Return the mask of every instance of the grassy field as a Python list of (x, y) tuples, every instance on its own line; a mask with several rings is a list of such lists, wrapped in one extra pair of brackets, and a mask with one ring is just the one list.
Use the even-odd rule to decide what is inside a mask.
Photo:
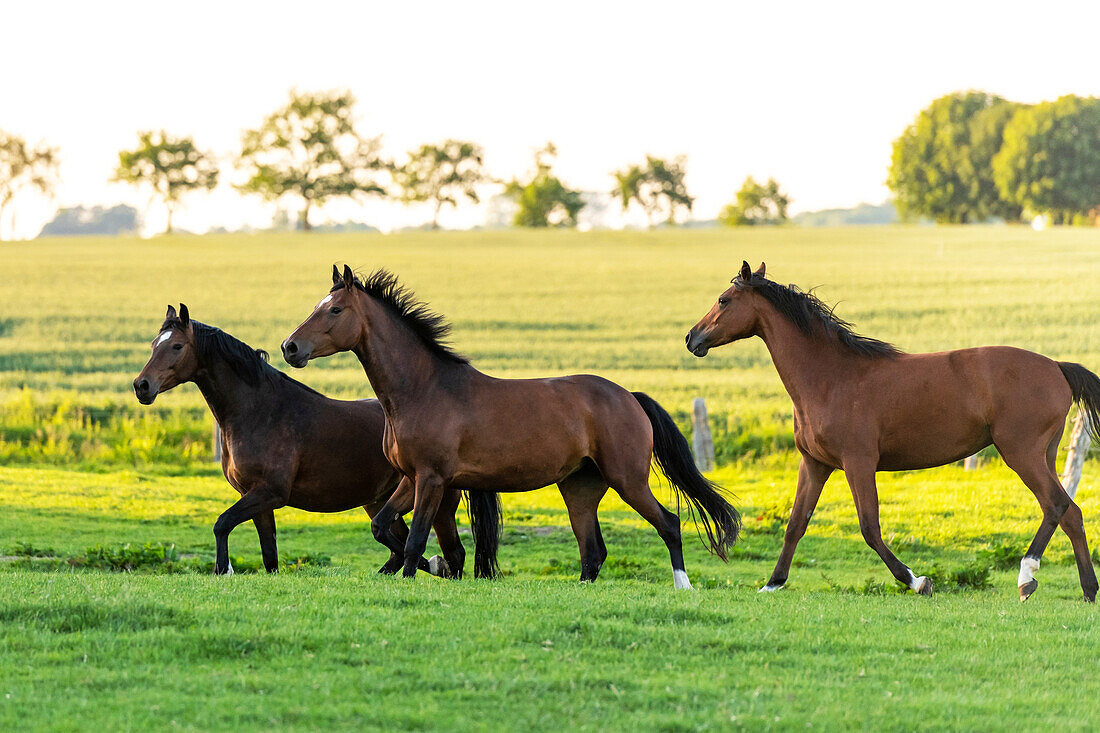
[[(1006, 342), (1100, 369), (1100, 231), (893, 227), (880, 229), (605, 233), (537, 232), (59, 240), (0, 246), (0, 641), (0, 730), (182, 729), (649, 730), (856, 728), (881, 730), (1092, 728), (1100, 715), (1096, 608), (1083, 603), (1067, 539), (1058, 532), (1044, 557), (1038, 593), (1025, 605), (1016, 600), (1016, 567), (1040, 519), (1034, 498), (995, 457), (971, 473), (958, 467), (880, 475), (883, 535), (905, 563), (937, 580), (932, 600), (901, 590), (862, 539), (844, 477), (833, 477), (797, 554), (786, 591), (757, 595), (778, 554), (795, 479), (788, 400), (760, 343), (737, 343), (698, 361), (683, 348), (683, 333), (704, 313), (743, 260), (766, 261), (774, 279), (813, 286), (861, 331), (917, 351)], [(255, 531), (243, 524), (229, 539), (237, 576), (210, 578), (213, 521), (235, 498), (209, 459), (210, 418), (195, 387), (187, 384), (144, 409), (129, 392), (168, 302), (187, 302), (193, 315), (272, 352), (324, 293), (333, 261), (392, 268), (454, 323), (454, 344), (491, 375), (518, 376), (595, 372), (651, 394), (683, 419), (694, 396), (707, 397), (724, 466), (713, 477), (736, 494), (747, 527), (727, 566), (708, 555), (685, 525), (687, 566), (696, 590), (673, 592), (666, 550), (653, 531), (611, 495), (600, 509), (610, 556), (596, 585), (579, 586), (577, 549), (559, 496), (548, 490), (505, 498), (504, 578), (496, 582), (382, 578), (373, 572), (384, 559), (363, 512), (324, 516), (283, 509), (276, 514), (285, 572), (275, 576), (246, 572), (260, 565)], [(358, 363), (345, 355), (314, 363), (294, 376), (338, 397), (370, 394)], [(1087, 530), (1095, 536), (1100, 512), (1093, 497), (1100, 462), (1088, 462), (1079, 496)]]
[[(713, 231), (666, 230), (640, 233), (506, 232), (381, 235), (276, 235), (38, 241), (0, 247), (0, 460), (12, 462), (156, 467), (204, 460), (209, 452), (210, 421), (197, 390), (189, 384), (145, 409), (134, 401), (130, 383), (143, 364), (168, 302), (187, 302), (193, 316), (269, 351), (284, 369), (277, 347), (326, 291), (332, 262), (347, 262), (364, 270), (389, 266), (454, 324), (454, 342), (478, 367), (494, 375), (515, 377), (594, 372), (652, 395), (685, 421), (693, 396), (707, 397), (722, 462), (790, 450), (790, 405), (762, 344), (755, 340), (715, 351), (698, 360), (683, 347), (684, 333), (703, 315), (744, 259), (767, 262), (771, 277), (812, 287), (864, 332), (917, 352), (996, 343), (1015, 345), (1100, 368), (1100, 335), (1094, 327), (1100, 307), (1100, 230), (1071, 229), (1037, 233), (1025, 228), (888, 227), (839, 230)], [(345, 398), (370, 394), (359, 364), (347, 353), (314, 363), (294, 375), (325, 392)]]

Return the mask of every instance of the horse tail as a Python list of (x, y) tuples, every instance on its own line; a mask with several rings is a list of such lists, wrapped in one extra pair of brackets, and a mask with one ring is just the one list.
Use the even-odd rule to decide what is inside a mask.
[(467, 491), (467, 505), (475, 547), (474, 558), (474, 570), (475, 578), (486, 578), (491, 579), (497, 577), (500, 573), (497, 557), (501, 536), (502, 506), (499, 493), (488, 491)]
[(1057, 362), (1071, 389), (1073, 401), (1078, 405), (1079, 409), (1086, 411), (1089, 419), (1089, 432), (1094, 442), (1100, 443), (1100, 377), (1079, 364), (1068, 362)]
[(741, 527), (741, 518), (739, 512), (722, 496), (725, 492), (721, 487), (705, 478), (696, 468), (689, 445), (668, 413), (655, 401), (644, 393), (634, 392), (636, 398), (652, 424), (654, 437), (654, 459), (661, 472), (681, 496), (687, 500), (689, 509), (693, 517), (698, 513), (698, 517), (707, 535), (709, 550), (724, 560), (728, 560), (728, 550), (738, 539)]

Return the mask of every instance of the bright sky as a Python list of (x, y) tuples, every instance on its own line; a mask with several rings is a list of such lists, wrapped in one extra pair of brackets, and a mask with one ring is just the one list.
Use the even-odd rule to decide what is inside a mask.
[[(491, 174), (504, 178), (527, 171), (534, 150), (550, 139), (559, 147), (557, 172), (570, 186), (608, 191), (611, 171), (651, 155), (688, 155), (688, 188), (697, 197), (696, 218), (713, 218), (747, 176), (776, 177), (793, 198), (795, 211), (882, 201), (891, 142), (930, 100), (952, 90), (978, 88), (1028, 103), (1069, 93), (1100, 96), (1099, 2), (959, 2), (607, 2), (310, 2), (62, 3), (40, 1), (5, 4), (0, 57), (0, 129), (61, 148), (63, 182), (55, 204), (147, 204), (146, 194), (108, 181), (121, 149), (134, 146), (138, 129), (160, 129), (193, 136), (200, 147), (228, 157), (239, 147), (240, 132), (286, 101), (288, 89), (348, 88), (358, 97), (360, 130), (382, 135), (388, 155), (452, 136), (482, 143)], [(267, 225), (275, 207), (235, 193), (225, 181), (213, 195), (194, 194), (177, 217), (176, 226), (201, 231), (213, 226)], [(425, 222), (429, 211), (377, 203), (330, 205), (319, 218), (356, 218), (386, 229)], [(33, 237), (53, 209), (29, 199), (20, 209), (16, 232)], [(446, 226), (468, 226), (484, 220), (485, 208), (465, 207), (442, 217)], [(152, 209), (149, 227), (161, 226), (160, 210)]]

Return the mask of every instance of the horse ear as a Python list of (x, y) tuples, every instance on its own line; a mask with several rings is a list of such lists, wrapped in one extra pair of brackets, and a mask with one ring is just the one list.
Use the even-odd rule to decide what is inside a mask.
[(170, 304), (167, 308), (167, 310), (165, 318), (166, 320), (173, 319), (177, 318), (177, 314), (176, 309), (172, 306)]
[(743, 261), (743, 263), (739, 275), (743, 281), (748, 282), (751, 280), (752, 272), (750, 266), (747, 261)]
[(189, 311), (186, 305), (181, 303), (180, 306), (179, 318), (183, 326), (187, 327), (190, 323)]
[(754, 275), (758, 275), (761, 277), (765, 277), (766, 267), (764, 262), (761, 262), (760, 267), (755, 271)]
[(332, 273), (333, 285), (337, 285), (341, 284), (342, 280), (341, 276), (336, 264), (333, 264)]
[(354, 283), (354, 275), (350, 267), (346, 263), (343, 272), (343, 282), (346, 288), (350, 290)]

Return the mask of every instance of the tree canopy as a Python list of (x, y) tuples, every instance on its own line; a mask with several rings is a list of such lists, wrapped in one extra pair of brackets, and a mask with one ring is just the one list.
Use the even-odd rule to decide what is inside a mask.
[(301, 93), (292, 91), (287, 105), (266, 117), (258, 129), (244, 131), (239, 162), (249, 178), (238, 188), (244, 192), (255, 193), (272, 202), (289, 194), (302, 200), (298, 224), (304, 231), (311, 228), (309, 216), (312, 207), (322, 205), (332, 198), (386, 193), (374, 176), (388, 166), (379, 158), (380, 138), (365, 139), (356, 131), (353, 115), (355, 99), (348, 91)]
[[(36, 146), (29, 145), (23, 138), (0, 131), (0, 239), (1, 237), (4, 211), (20, 192), (30, 189), (34, 189), (45, 195), (51, 195), (54, 188), (59, 164), (56, 150), (41, 144)], [(14, 213), (10, 227), (14, 228)]]
[(151, 187), (154, 197), (160, 199), (167, 211), (167, 221), (165, 233), (171, 233), (173, 216), (185, 194), (197, 190), (212, 190), (218, 183), (218, 169), (211, 157), (201, 152), (195, 145), (191, 137), (171, 137), (164, 130), (157, 132), (148, 131), (139, 133), (139, 144), (137, 149), (119, 152), (119, 162), (115, 175), (116, 180)]
[(476, 187), (488, 180), (484, 169), (482, 148), (474, 143), (449, 139), (440, 144), (426, 144), (408, 154), (408, 159), (403, 165), (394, 168), (393, 177), (400, 190), (401, 200), (405, 203), (430, 202), (434, 205), (431, 225), (434, 230), (439, 228), (438, 220), (440, 211), (445, 204), (456, 208), (460, 198), (464, 197), (474, 203), (480, 203)]
[(526, 183), (515, 179), (505, 184), (504, 195), (516, 201), (517, 209), (513, 220), (514, 226), (545, 227), (551, 226), (570, 227), (576, 226), (578, 213), (585, 207), (583, 193), (569, 188), (552, 173), (552, 161), (556, 154), (556, 147), (549, 143), (535, 155), (535, 172)]
[(613, 173), (617, 185), (610, 193), (621, 200), (623, 211), (627, 211), (632, 202), (636, 202), (644, 211), (652, 228), (656, 214), (666, 212), (666, 223), (675, 224), (677, 209), (681, 207), (691, 211), (695, 199), (688, 194), (684, 181), (685, 175), (685, 159), (682, 155), (670, 161), (647, 155), (644, 166), (632, 165), (627, 168)]
[(727, 226), (770, 225), (778, 224), (788, 221), (787, 210), (791, 199), (780, 190), (779, 184), (771, 177), (764, 185), (759, 183), (750, 175), (745, 180), (741, 188), (736, 194), (736, 201), (724, 207), (719, 216), (719, 222)]
[(902, 218), (923, 216), (942, 223), (963, 223), (979, 221), (995, 216), (1013, 219), (1019, 216), (1019, 207), (1002, 199), (992, 177), (992, 158), (1000, 148), (1004, 126), (1020, 106), (994, 95), (977, 91), (952, 93), (934, 100), (894, 142), (887, 184), (896, 197), (895, 203)]
[(993, 175), (1000, 193), (1005, 199), (1033, 214), (1048, 214), (1055, 223), (1072, 223), (1096, 216), (1100, 207), (1100, 98), (1068, 95), (1055, 100), (1019, 110), (1005, 126), (1001, 151), (993, 158)]

